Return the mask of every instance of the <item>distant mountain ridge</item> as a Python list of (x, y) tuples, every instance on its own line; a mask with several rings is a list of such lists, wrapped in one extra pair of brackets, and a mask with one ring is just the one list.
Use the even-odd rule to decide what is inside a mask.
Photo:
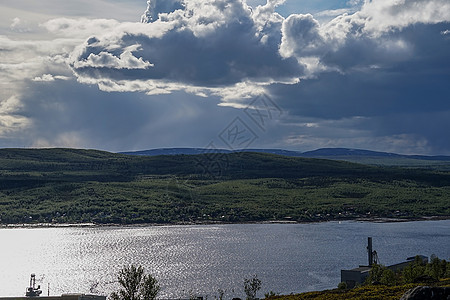
[(333, 157), (337, 157), (341, 158), (350, 157), (384, 158), (401, 159), (423, 160), (428, 161), (450, 161), (450, 156), (438, 156), (416, 155), (409, 155), (401, 154), (386, 152), (374, 151), (361, 149), (343, 148), (323, 148), (315, 150), (301, 153), (300, 157), (323, 158), (328, 158), (333, 159)]
[(405, 155), (401, 154), (368, 150), (347, 148), (323, 148), (311, 151), (304, 152), (279, 149), (243, 149), (235, 150), (219, 149), (197, 148), (163, 148), (159, 149), (145, 150), (143, 151), (121, 152), (121, 154), (144, 156), (171, 155), (194, 155), (212, 153), (222, 153), (227, 154), (231, 153), (250, 152), (273, 154), (289, 157), (314, 158), (341, 161), (346, 161), (350, 162), (376, 166), (384, 166), (416, 168), (429, 168), (446, 171), (450, 171), (450, 156)]
[(228, 153), (251, 152), (264, 153), (281, 155), (295, 157), (301, 157), (302, 153), (297, 151), (293, 151), (278, 149), (245, 149), (233, 150), (221, 149), (199, 148), (157, 148), (159, 149), (154, 149), (138, 151), (120, 152), (120, 154), (133, 155), (146, 156), (169, 155), (194, 155), (212, 153)]
[(316, 150), (304, 152), (303, 151), (302, 156), (306, 157), (329, 156), (365, 156), (378, 157), (376, 156), (385, 157), (401, 157), (405, 155), (398, 154), (394, 153), (374, 151), (361, 149), (343, 148), (321, 148)]
[(241, 149), (235, 150), (219, 149), (197, 148), (160, 148), (156, 149), (137, 151), (120, 152), (121, 154), (146, 156), (169, 155), (193, 155), (211, 153), (223, 153), (246, 152), (253, 152), (274, 154), (295, 157), (318, 158), (327, 158), (332, 159), (350, 157), (363, 157), (396, 158), (403, 158), (423, 160), (450, 161), (450, 156), (437, 156), (415, 155), (407, 155), (385, 152), (366, 150), (362, 149), (342, 148), (322, 148), (315, 150), (303, 152), (297, 151), (278, 149)]

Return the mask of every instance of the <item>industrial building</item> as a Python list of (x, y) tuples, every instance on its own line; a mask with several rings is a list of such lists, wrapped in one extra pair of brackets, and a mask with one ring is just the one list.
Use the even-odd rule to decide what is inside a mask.
[[(352, 288), (359, 284), (364, 283), (366, 279), (369, 275), (370, 270), (371, 270), (373, 265), (379, 263), (378, 259), (377, 252), (372, 249), (372, 238), (368, 236), (368, 244), (367, 248), (368, 254), (368, 266), (361, 265), (357, 268), (349, 270), (341, 270), (341, 282), (345, 282), (348, 288)], [(393, 265), (387, 266), (387, 268), (395, 272), (403, 269), (412, 263), (413, 263), (416, 257), (408, 257), (405, 262), (398, 263)], [(418, 255), (424, 263), (428, 263), (428, 258), (422, 255)]]

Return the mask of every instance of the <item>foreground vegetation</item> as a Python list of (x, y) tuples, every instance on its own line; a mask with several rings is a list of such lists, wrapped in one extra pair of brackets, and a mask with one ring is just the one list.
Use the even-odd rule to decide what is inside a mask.
[(93, 150), (55, 149), (0, 149), (0, 223), (8, 224), (21, 223), (75, 223), (86, 222), (127, 224), (132, 223), (226, 222), (270, 221), (275, 220), (310, 221), (383, 217), (408, 219), (433, 216), (450, 217), (450, 172), (433, 170), (377, 167), (338, 161), (287, 157), (260, 153), (243, 153), (165, 156), (148, 157), (123, 155)]
[(113, 292), (110, 296), (111, 300), (155, 300), (160, 290), (160, 288), (157, 279), (150, 274), (145, 274), (143, 267), (139, 266), (132, 265), (130, 266), (126, 266), (121, 269), (117, 278), (117, 280), (121, 288), (117, 292)]
[[(268, 298), (272, 300), (331, 300), (329, 299), (338, 300), (397, 300), (401, 298), (403, 294), (412, 288), (423, 285), (429, 286), (431, 284), (425, 283), (417, 283), (413, 284), (407, 284), (395, 286), (373, 285), (367, 285), (348, 290), (339, 290), (339, 289), (305, 293), (292, 295), (276, 296)], [(450, 287), (450, 278), (449, 278), (431, 285), (433, 286), (439, 286)]]
[[(111, 300), (156, 300), (161, 289), (157, 279), (150, 274), (145, 274), (144, 268), (141, 266), (132, 265), (130, 266), (124, 266), (119, 272), (117, 278), (117, 282), (119, 285), (119, 290), (110, 294), (109, 298)], [(255, 275), (251, 278), (244, 278), (244, 289), (246, 296), (246, 300), (257, 300), (256, 294), (261, 288), (261, 280)], [(225, 291), (221, 289), (218, 290), (219, 295), (214, 298), (217, 300), (223, 300)], [(189, 299), (196, 300), (204, 298), (191, 293)]]
[[(418, 256), (415, 261), (403, 270), (391, 275), (388, 269), (379, 265), (375, 265), (365, 285), (351, 289), (347, 289), (340, 284), (338, 289), (331, 290), (310, 292), (292, 295), (277, 295), (271, 292), (265, 294), (265, 299), (276, 300), (323, 300), (334, 299), (339, 300), (356, 299), (373, 300), (377, 299), (390, 300), (397, 300), (401, 298), (404, 293), (413, 288), (419, 286), (450, 287), (450, 262), (433, 257), (430, 263), (424, 263)], [(140, 266), (126, 266), (119, 272), (118, 281), (120, 289), (110, 295), (110, 299), (115, 300), (151, 300), (156, 299), (160, 291), (160, 287), (156, 278), (149, 274), (144, 274), (144, 269)], [(261, 290), (262, 284), (261, 280), (255, 274), (253, 277), (244, 279), (244, 290), (246, 295), (245, 300), (253, 300), (257, 299), (257, 292)], [(222, 300), (224, 295), (224, 291), (219, 289), (219, 296), (214, 299)], [(196, 295), (191, 295), (189, 299), (198, 299)]]
[(343, 300), (352, 299), (356, 300), (362, 299), (373, 300), (378, 299), (397, 300), (401, 298), (404, 293), (413, 288), (419, 286), (450, 287), (450, 262), (433, 257), (430, 263), (424, 263), (418, 256), (415, 261), (403, 270), (396, 273), (380, 265), (375, 265), (368, 278), (366, 284), (352, 289), (346, 289), (344, 284), (340, 283), (338, 289), (322, 291), (311, 292), (293, 295), (279, 296), (270, 297), (271, 300), (321, 300), (330, 299)]
[(367, 279), (367, 284), (371, 284), (378, 283), (383, 285), (394, 286), (404, 284), (415, 283), (420, 282), (435, 283), (444, 278), (450, 278), (450, 263), (445, 260), (441, 260), (436, 257), (432, 257), (431, 262), (425, 263), (418, 255), (413, 262), (403, 269), (396, 272), (382, 265), (376, 264), (370, 272), (370, 275)]

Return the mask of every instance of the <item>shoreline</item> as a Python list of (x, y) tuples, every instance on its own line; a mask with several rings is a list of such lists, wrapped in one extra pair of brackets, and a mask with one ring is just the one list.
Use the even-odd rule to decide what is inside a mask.
[(315, 224), (329, 222), (338, 222), (342, 221), (376, 223), (391, 223), (410, 222), (435, 221), (450, 220), (450, 216), (426, 216), (406, 219), (399, 218), (379, 217), (370, 218), (364, 217), (348, 219), (335, 219), (297, 222), (299, 221), (283, 220), (255, 221), (241, 222), (202, 221), (200, 222), (186, 222), (164, 223), (133, 223), (129, 224), (111, 223), (31, 223), (9, 224), (0, 224), (0, 229), (9, 229), (22, 228), (26, 229), (31, 228), (86, 228), (109, 227), (148, 227), (171, 226), (190, 226), (197, 225), (201, 226), (212, 225), (230, 225), (273, 224)]

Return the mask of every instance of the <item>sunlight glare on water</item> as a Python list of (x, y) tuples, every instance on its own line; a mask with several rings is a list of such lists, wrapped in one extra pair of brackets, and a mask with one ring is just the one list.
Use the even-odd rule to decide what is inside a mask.
[(293, 292), (327, 289), (336, 287), (340, 280), (340, 269), (352, 268), (367, 262), (366, 245), (368, 235), (372, 237), (381, 262), (386, 265), (402, 261), (407, 257), (422, 254), (428, 256), (435, 254), (442, 258), (450, 259), (450, 220), (442, 221), (391, 223), (335, 222), (308, 224), (202, 225), (196, 226), (100, 227), (26, 228), (0, 228), (1, 253), (0, 260), (0, 296), (23, 296), (29, 281), (30, 274), (34, 272), (45, 296), (50, 283), (50, 295), (58, 295), (65, 293), (97, 293), (108, 295), (119, 287), (116, 281), (117, 272), (125, 265), (140, 264), (158, 279), (162, 288), (160, 297), (165, 298), (189, 297), (189, 295), (216, 296), (218, 288), (226, 290), (226, 298), (244, 297), (243, 280), (257, 274), (263, 284), (260, 295), (270, 291), (287, 294)]

